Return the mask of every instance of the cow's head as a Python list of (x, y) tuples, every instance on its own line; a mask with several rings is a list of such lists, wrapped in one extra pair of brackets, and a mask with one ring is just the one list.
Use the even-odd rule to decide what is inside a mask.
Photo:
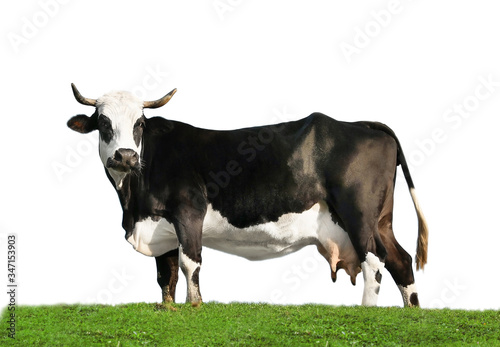
[(175, 89), (160, 99), (153, 101), (142, 101), (129, 92), (110, 92), (97, 99), (86, 98), (81, 95), (74, 84), (72, 84), (73, 93), (77, 101), (82, 104), (95, 107), (95, 113), (90, 117), (83, 115), (78, 115), (71, 118), (67, 124), (69, 128), (81, 133), (88, 133), (95, 130), (99, 130), (99, 153), (103, 164), (114, 181), (116, 188), (120, 189), (124, 178), (131, 172), (139, 172), (141, 167), (141, 160), (142, 136), (146, 121), (143, 112), (143, 108), (157, 108), (166, 104), (177, 90)]

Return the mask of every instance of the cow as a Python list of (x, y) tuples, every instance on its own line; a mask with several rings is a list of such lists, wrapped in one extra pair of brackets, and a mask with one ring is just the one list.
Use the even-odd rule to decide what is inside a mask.
[(414, 185), (399, 140), (391, 129), (382, 123), (369, 121), (349, 122), (338, 121), (320, 113), (314, 113), (300, 120), (228, 131), (201, 129), (182, 122), (144, 115), (144, 109), (161, 107), (171, 99), (177, 89), (154, 101), (142, 101), (131, 93), (122, 91), (108, 93), (97, 99), (83, 97), (73, 83), (72, 90), (77, 102), (96, 108), (91, 116), (80, 114), (73, 117), (67, 123), (68, 127), (80, 133), (99, 132), (99, 154), (107, 176), (117, 192), (123, 212), (122, 226), (127, 240), (135, 250), (156, 260), (158, 285), (162, 288), (162, 302), (174, 302), (179, 267), (187, 279), (187, 302), (197, 305), (202, 302), (199, 283), (203, 246), (253, 260), (261, 260), (283, 256), (313, 244), (330, 265), (332, 281), (336, 282), (338, 269), (345, 270), (354, 286), (359, 272), (363, 272), (364, 285), (362, 305), (376, 307), (383, 269), (387, 269), (400, 290), (405, 306), (420, 306), (412, 266), (412, 258), (395, 239), (392, 224), (394, 191), (397, 165), (401, 165), (417, 214), (418, 226), (416, 269), (423, 268), (427, 261), (428, 227), (416, 197)]

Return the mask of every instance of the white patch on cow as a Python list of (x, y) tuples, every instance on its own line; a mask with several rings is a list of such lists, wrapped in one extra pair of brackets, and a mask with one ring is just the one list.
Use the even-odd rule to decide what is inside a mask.
[(134, 248), (134, 249), (143, 254), (149, 256), (159, 256), (178, 247), (178, 241), (174, 226), (163, 218), (158, 221), (153, 221), (151, 217), (146, 218), (146, 219), (136, 223), (131, 236), (127, 240)]
[[(328, 252), (325, 256), (334, 270), (338, 260), (342, 260), (350, 264), (357, 261), (357, 256), (348, 235), (338, 224), (333, 222), (331, 215), (325, 202), (320, 202), (302, 213), (289, 213), (282, 216), (275, 222), (266, 223), (244, 228), (238, 228), (230, 224), (227, 219), (209, 205), (207, 211), (203, 225), (202, 244), (207, 247), (252, 260), (261, 260), (280, 257), (298, 250), (308, 245), (321, 245)], [(127, 240), (139, 252), (148, 256), (159, 256), (177, 247), (178, 243), (174, 226), (163, 218), (156, 222), (148, 218), (135, 224), (132, 234)]]
[(244, 228), (238, 228), (230, 224), (227, 219), (209, 205), (203, 227), (203, 245), (217, 250), (236, 255), (252, 260), (261, 260), (279, 257), (296, 251), (308, 245), (316, 244), (326, 244), (330, 240), (340, 245), (344, 245), (354, 250), (347, 233), (337, 224), (333, 222), (325, 202), (316, 204), (308, 210), (301, 213), (289, 213), (282, 216), (275, 222), (270, 222)]
[[(133, 129), (136, 122), (143, 114), (143, 102), (131, 93), (124, 91), (111, 92), (100, 97), (97, 101), (96, 105), (99, 115), (104, 115), (110, 119), (114, 135), (109, 144), (100, 139), (99, 144), (99, 152), (102, 163), (106, 166), (108, 158), (112, 158), (116, 151), (121, 148), (126, 149), (131, 149), (140, 155), (141, 151), (141, 144), (137, 145), (134, 140), (133, 135)], [(108, 168), (108, 170), (115, 183), (117, 189), (121, 188), (122, 182), (127, 173), (116, 171)]]
[(416, 295), (417, 293), (417, 289), (415, 284), (414, 283), (407, 286), (398, 285), (398, 287), (402, 295), (403, 300), (405, 308), (406, 307), (410, 307), (414, 306), (410, 301), (411, 295), (415, 293)]
[(121, 189), (123, 185), (123, 181), (127, 174), (128, 173), (120, 172), (115, 170), (109, 169), (107, 169), (110, 175), (115, 183), (115, 187), (118, 191), (119, 190)]
[(364, 283), (364, 290), (363, 294), (362, 305), (367, 306), (376, 306), (380, 287), (380, 283), (376, 281), (377, 271), (381, 275), (382, 271), (385, 266), (383, 262), (381, 262), (379, 258), (372, 253), (368, 252), (365, 260), (361, 265), (363, 273)]
[(199, 263), (194, 261), (187, 256), (184, 252), (182, 246), (179, 246), (179, 265), (185, 276), (187, 281), (187, 295), (186, 302), (196, 303), (200, 303), (202, 301), (198, 285), (193, 281), (193, 273), (202, 265)]

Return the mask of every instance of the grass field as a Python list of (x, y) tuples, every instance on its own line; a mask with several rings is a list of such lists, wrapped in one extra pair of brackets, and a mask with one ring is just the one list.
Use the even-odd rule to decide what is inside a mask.
[(0, 345), (37, 346), (87, 346), (94, 345), (117, 346), (184, 346), (250, 345), (261, 346), (288, 346), (311, 345), (317, 346), (364, 345), (388, 346), (395, 345), (469, 345), (500, 346), (500, 311), (425, 310), (420, 309), (348, 307), (334, 307), (323, 305), (283, 306), (263, 304), (247, 304), (235, 303), (229, 304), (207, 303), (195, 308), (184, 304), (163, 305), (142, 303), (116, 306), (93, 305), (89, 306), (75, 305), (41, 306), (34, 307), (16, 306), (15, 339), (9, 337), (8, 310), (3, 312), (0, 324), (1, 328)]

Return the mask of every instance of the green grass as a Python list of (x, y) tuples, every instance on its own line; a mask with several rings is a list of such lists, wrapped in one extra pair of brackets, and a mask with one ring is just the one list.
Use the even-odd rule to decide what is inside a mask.
[(157, 346), (210, 346), (225, 345), (289, 346), (312, 345), (316, 346), (359, 345), (385, 345), (469, 345), (500, 346), (500, 311), (424, 310), (420, 309), (347, 307), (334, 307), (323, 305), (281, 306), (262, 304), (229, 304), (207, 303), (197, 307), (183, 304), (165, 305), (140, 303), (115, 306), (94, 305), (90, 306), (74, 305), (42, 306), (33, 307), (23, 306), (16, 307), (16, 329), (15, 340), (8, 337), (8, 311), (4, 310), (0, 324), (0, 345), (39, 346), (137, 346), (142, 345)]

